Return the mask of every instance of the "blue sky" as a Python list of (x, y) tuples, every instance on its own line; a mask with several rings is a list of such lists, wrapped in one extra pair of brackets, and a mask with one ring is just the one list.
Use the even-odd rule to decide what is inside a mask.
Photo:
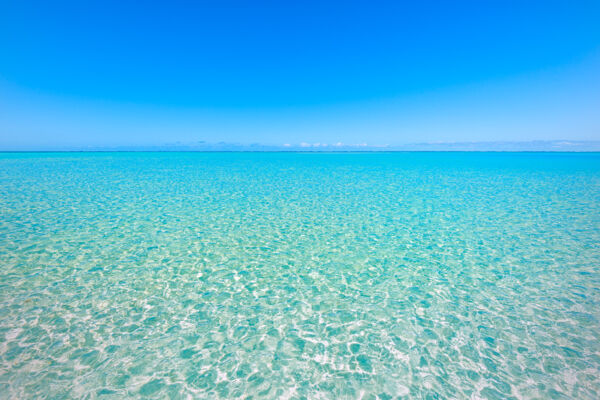
[(493, 2), (297, 2), (136, 2), (118, 1), (37, 2), (0, 0), (0, 149), (77, 146), (158, 145), (175, 142), (189, 143), (198, 141), (278, 144), (291, 143), (366, 143), (375, 145), (426, 142), (545, 140), (600, 140), (600, 1)]

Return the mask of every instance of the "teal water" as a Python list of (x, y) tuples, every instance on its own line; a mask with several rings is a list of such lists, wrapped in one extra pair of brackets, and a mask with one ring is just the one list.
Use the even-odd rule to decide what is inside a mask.
[(353, 154), (277, 153), (0, 153), (0, 398), (305, 398), (309, 399), (470, 398), (563, 398), (594, 399), (600, 397), (600, 154), (502, 153), (381, 153)]

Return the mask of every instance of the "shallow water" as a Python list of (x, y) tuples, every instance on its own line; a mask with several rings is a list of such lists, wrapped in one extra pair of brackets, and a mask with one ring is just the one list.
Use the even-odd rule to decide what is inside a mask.
[(393, 398), (567, 398), (592, 399), (600, 397), (600, 154), (500, 153), (375, 153), (363, 154), (267, 153), (0, 153), (0, 398), (109, 398), (136, 397), (175, 398)]

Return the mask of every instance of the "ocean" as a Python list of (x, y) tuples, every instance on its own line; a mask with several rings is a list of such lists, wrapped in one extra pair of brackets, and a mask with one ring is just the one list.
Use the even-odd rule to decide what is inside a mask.
[(350, 153), (301, 153), (83, 152), (79, 153), (0, 153), (0, 398), (290, 398), (297, 399), (486, 398), (493, 399), (562, 398), (597, 399), (600, 395), (600, 153), (474, 153), (448, 152)]

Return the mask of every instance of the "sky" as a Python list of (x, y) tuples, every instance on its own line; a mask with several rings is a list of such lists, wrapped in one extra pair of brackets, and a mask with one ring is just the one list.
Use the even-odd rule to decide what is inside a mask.
[(0, 150), (72, 147), (157, 146), (172, 143), (223, 142), (249, 144), (366, 144), (375, 146), (414, 143), (556, 140), (600, 141), (600, 1), (481, 1), (467, 2), (335, 1), (269, 2), (249, 1), (143, 2), (115, 1), (52, 1), (0, 0)]

